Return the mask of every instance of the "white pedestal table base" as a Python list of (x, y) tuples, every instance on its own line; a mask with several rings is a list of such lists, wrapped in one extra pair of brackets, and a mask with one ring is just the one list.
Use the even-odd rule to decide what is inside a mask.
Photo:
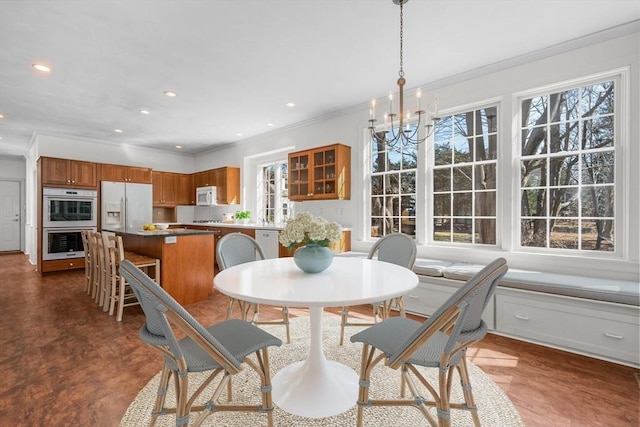
[(306, 360), (294, 363), (280, 370), (272, 379), (273, 387), (272, 397), (275, 403), (285, 411), (295, 415), (311, 418), (319, 418), (337, 415), (346, 411), (353, 407), (357, 401), (359, 377), (354, 370), (341, 363), (327, 360), (323, 353), (322, 338), (322, 321), (323, 307), (310, 307), (310, 314), (311, 327), (310, 336), (310, 347), (309, 354)]

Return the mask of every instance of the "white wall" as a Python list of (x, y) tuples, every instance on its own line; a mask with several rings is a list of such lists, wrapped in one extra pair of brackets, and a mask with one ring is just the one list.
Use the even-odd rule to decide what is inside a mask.
[(193, 156), (178, 153), (174, 154), (151, 149), (140, 148), (124, 145), (117, 145), (104, 142), (76, 139), (39, 134), (37, 138), (37, 149), (35, 153), (37, 157), (53, 157), (88, 161), (100, 163), (107, 163), (131, 166), (149, 167), (155, 170), (182, 173), (192, 173), (194, 168), (194, 160)]
[[(420, 244), (419, 256), (440, 259), (485, 263), (498, 256), (506, 256), (512, 268), (538, 269), (562, 273), (579, 273), (600, 277), (640, 280), (639, 263), (640, 173), (640, 120), (639, 96), (640, 90), (640, 32), (559, 53), (489, 74), (431, 87), (424, 102), (432, 102), (434, 92), (438, 94), (441, 113), (490, 100), (498, 101), (501, 113), (501, 157), (507, 159), (514, 158), (516, 151), (511, 141), (515, 131), (517, 108), (516, 93), (561, 82), (566, 82), (621, 68), (628, 68), (629, 115), (626, 119), (627, 128), (618, 136), (628, 140), (628, 152), (618, 152), (617, 161), (625, 162), (626, 174), (623, 193), (617, 195), (626, 201), (621, 222), (617, 224), (630, 239), (623, 258), (612, 259), (597, 253), (592, 257), (563, 256), (514, 252), (515, 243), (504, 238), (499, 248), (456, 248)], [(364, 208), (367, 202), (367, 192), (365, 170), (363, 166), (365, 137), (368, 115), (368, 104), (362, 105), (310, 123), (249, 138), (233, 146), (200, 155), (195, 162), (196, 171), (226, 165), (246, 166), (251, 164), (253, 158), (263, 152), (291, 146), (298, 150), (339, 142), (352, 146), (352, 199), (348, 201), (305, 202), (296, 204), (296, 211), (309, 211), (352, 228), (352, 248), (367, 251), (372, 243), (366, 240)], [(502, 235), (512, 236), (511, 230), (516, 223), (511, 206), (518, 203), (515, 193), (517, 182), (512, 179), (514, 168), (508, 160), (501, 163), (499, 189), (501, 200), (499, 216)], [(250, 168), (244, 167), (242, 179), (245, 194), (251, 194), (247, 183), (253, 182), (255, 176)], [(418, 231), (419, 243), (426, 242), (426, 233)]]
[(19, 182), (20, 188), (20, 250), (24, 252), (25, 250), (25, 227), (27, 216), (26, 193), (26, 160), (24, 157), (12, 156), (0, 156), (0, 180)]

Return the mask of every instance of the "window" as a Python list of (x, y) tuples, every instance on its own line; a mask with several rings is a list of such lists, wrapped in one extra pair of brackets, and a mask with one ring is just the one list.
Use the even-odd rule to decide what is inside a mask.
[[(370, 237), (378, 237), (395, 232), (402, 232), (409, 235), (415, 236), (416, 210), (416, 182), (418, 149), (415, 144), (391, 146), (372, 137), (370, 144), (371, 149), (370, 200), (371, 216)], [(383, 138), (387, 131), (383, 131), (378, 134)], [(392, 134), (397, 134), (398, 130), (394, 129)]]
[(436, 121), (434, 134), (433, 197), (433, 241), (492, 245), (496, 245), (496, 200), (497, 132), (498, 126), (497, 107), (491, 106), (444, 117)]
[(258, 205), (260, 212), (260, 219), (266, 223), (284, 223), (291, 214), (290, 209), (290, 202), (288, 198), (288, 167), (286, 159), (271, 164), (263, 165), (259, 168), (260, 184), (260, 190), (258, 196)]
[(521, 100), (520, 189), (520, 243), (522, 247), (548, 248), (581, 251), (614, 251), (615, 201), (615, 113), (614, 109), (615, 91), (614, 81), (606, 81), (575, 88), (537, 95)]

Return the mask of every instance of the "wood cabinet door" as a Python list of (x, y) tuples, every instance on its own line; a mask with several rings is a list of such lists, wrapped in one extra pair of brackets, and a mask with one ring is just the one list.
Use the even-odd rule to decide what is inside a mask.
[(163, 204), (170, 205), (174, 205), (176, 204), (178, 189), (178, 174), (164, 172), (162, 179), (162, 196)]
[(224, 167), (216, 181), (219, 203), (228, 204), (240, 204), (240, 169), (236, 167)]
[(163, 173), (154, 171), (152, 174), (153, 201), (153, 205), (158, 205), (162, 204), (162, 197)]
[(109, 164), (101, 164), (101, 181), (125, 182), (127, 178), (127, 167), (125, 166)]
[(97, 188), (97, 165), (96, 163), (80, 161), (70, 161), (70, 167), (71, 185), (76, 185), (76, 186)]
[(216, 176), (215, 174), (215, 170), (208, 170), (204, 171), (198, 172), (194, 174), (194, 187), (196, 188), (200, 187), (213, 186), (217, 185), (215, 180)]
[(176, 201), (177, 205), (195, 205), (195, 196), (194, 179), (193, 175), (185, 174), (178, 174), (178, 189)]
[(65, 186), (70, 184), (69, 161), (70, 160), (54, 158), (46, 158), (41, 158), (42, 184), (47, 185), (61, 185)]
[(128, 166), (126, 172), (126, 178), (128, 182), (141, 183), (152, 183), (152, 170), (149, 168)]
[(301, 151), (303, 152), (290, 153), (288, 157), (288, 171), (289, 179), (288, 183), (289, 193), (289, 199), (294, 201), (307, 200), (311, 197), (310, 185), (309, 158), (310, 151)]

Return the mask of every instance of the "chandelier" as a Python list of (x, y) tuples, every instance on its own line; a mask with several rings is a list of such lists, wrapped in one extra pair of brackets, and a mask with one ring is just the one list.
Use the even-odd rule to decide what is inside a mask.
[[(438, 119), (437, 114), (438, 102), (437, 95), (434, 100), (434, 109), (432, 113), (427, 107), (427, 111), (421, 109), (421, 92), (419, 87), (416, 92), (416, 110), (414, 114), (418, 119), (413, 119), (408, 109), (404, 114), (404, 96), (403, 89), (406, 82), (403, 69), (403, 5), (410, 0), (392, 0), (393, 3), (400, 6), (400, 62), (399, 77), (397, 81), (397, 85), (399, 89), (399, 108), (397, 114), (393, 110), (393, 94), (389, 93), (389, 110), (385, 115), (385, 128), (390, 130), (376, 132), (376, 104), (375, 99), (372, 100), (370, 111), (369, 128), (372, 139), (391, 147), (417, 145), (423, 142), (432, 135), (434, 128), (433, 122)], [(425, 131), (421, 138), (420, 130), (419, 132), (423, 118), (426, 115)]]

